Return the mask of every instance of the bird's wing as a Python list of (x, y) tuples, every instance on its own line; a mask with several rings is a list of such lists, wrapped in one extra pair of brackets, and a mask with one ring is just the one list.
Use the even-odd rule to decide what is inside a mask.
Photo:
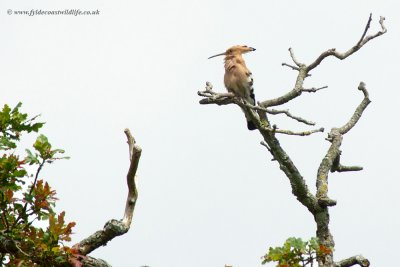
[(247, 89), (248, 91), (249, 89), (249, 98), (247, 100), (251, 103), (249, 104), (255, 105), (255, 98), (253, 85), (254, 81), (252, 74), (249, 70), (248, 72), (246, 72), (247, 79), (246, 82), (247, 84), (245, 85)]

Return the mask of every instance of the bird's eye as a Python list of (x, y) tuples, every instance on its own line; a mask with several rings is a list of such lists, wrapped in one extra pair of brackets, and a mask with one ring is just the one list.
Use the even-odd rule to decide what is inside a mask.
[(232, 50), (230, 49), (226, 52), (231, 53), (232, 53)]
[(243, 45), (243, 47), (247, 48), (249, 46)]

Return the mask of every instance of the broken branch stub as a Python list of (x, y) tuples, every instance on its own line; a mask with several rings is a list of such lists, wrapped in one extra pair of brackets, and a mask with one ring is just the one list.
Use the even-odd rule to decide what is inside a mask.
[[(133, 217), (133, 213), (138, 195), (135, 180), (138, 166), (142, 150), (137, 144), (129, 129), (125, 129), (125, 133), (127, 138), (127, 142), (129, 147), (129, 154), (130, 164), (127, 175), (127, 179), (128, 193), (123, 219), (119, 220), (112, 219), (105, 224), (104, 228), (96, 232), (73, 246), (78, 251), (79, 255), (85, 256), (99, 247), (105, 245), (114, 238), (124, 234), (129, 231)], [(83, 258), (82, 262), (86, 260), (87, 264), (91, 264), (94, 266), (105, 266), (104, 261), (92, 258), (90, 260)], [(98, 260), (99, 264), (95, 265)]]

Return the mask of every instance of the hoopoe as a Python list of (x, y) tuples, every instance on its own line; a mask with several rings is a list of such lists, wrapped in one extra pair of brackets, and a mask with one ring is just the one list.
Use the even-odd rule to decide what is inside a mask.
[[(257, 50), (254, 48), (242, 45), (238, 45), (232, 47), (228, 49), (223, 53), (222, 53), (209, 57), (209, 59), (218, 56), (225, 55), (224, 61), (225, 73), (224, 78), (224, 82), (225, 86), (228, 91), (233, 93), (237, 96), (241, 97), (251, 104), (255, 106), (255, 98), (253, 86), (253, 80), (251, 71), (247, 67), (243, 58), (242, 54)], [(246, 115), (247, 122), (247, 126), (249, 130), (255, 130), (256, 127), (252, 121)]]

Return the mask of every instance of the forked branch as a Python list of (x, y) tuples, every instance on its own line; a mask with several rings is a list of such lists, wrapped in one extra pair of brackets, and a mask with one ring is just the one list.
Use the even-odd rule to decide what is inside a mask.
[(368, 42), (373, 39), (387, 32), (387, 30), (385, 26), (384, 27), (384, 22), (385, 18), (381, 16), (379, 21), (380, 27), (381, 25), (381, 30), (376, 33), (372, 35), (366, 36), (372, 20), (372, 14), (370, 14), (369, 18), (364, 31), (359, 41), (351, 48), (345, 52), (344, 53), (338, 52), (335, 48), (329, 49), (321, 54), (315, 61), (308, 66), (307, 67), (307, 73), (309, 72), (316, 67), (326, 58), (330, 56), (333, 56), (341, 60), (345, 59), (346, 58), (356, 52)]
[(358, 89), (363, 92), (364, 98), (358, 107), (357, 107), (349, 121), (340, 128), (333, 128), (328, 135), (328, 139), (331, 143), (331, 145), (328, 150), (328, 151), (320, 164), (317, 175), (317, 198), (322, 199), (329, 199), (327, 195), (328, 191), (328, 179), (329, 171), (354, 171), (361, 170), (363, 167), (354, 166), (350, 167), (344, 166), (340, 164), (340, 155), (341, 153), (340, 148), (342, 141), (344, 133), (345, 134), (353, 128), (358, 121), (362, 115), (364, 111), (370, 102), (368, 93), (364, 82), (360, 82)]
[(206, 98), (200, 100), (200, 104), (210, 104), (225, 105), (229, 104), (234, 103), (235, 94), (227, 92), (225, 93), (218, 93), (214, 91), (213, 92), (213, 87), (211, 83), (210, 82), (206, 82), (206, 87), (204, 91), (198, 91), (198, 95)]
[[(267, 113), (272, 115), (285, 114), (287, 117), (297, 121), (311, 126), (315, 125), (315, 122), (310, 121), (298, 116), (292, 114), (287, 110), (268, 109), (261, 106), (261, 105), (258, 101), (257, 106), (252, 105), (240, 98), (229, 92), (225, 93), (216, 92), (212, 90), (213, 86), (210, 82), (206, 82), (206, 89), (203, 91), (198, 91), (199, 96), (205, 97), (198, 102), (201, 104), (214, 104), (221, 105), (236, 104), (240, 106), (245, 109), (246, 108), (250, 110)], [(295, 132), (288, 130), (279, 130), (275, 127), (276, 133), (280, 133), (290, 135), (295, 135), (304, 136), (312, 134), (318, 132), (322, 132), (325, 130), (323, 128), (319, 128), (311, 131)], [(260, 119), (253, 114), (249, 116), (254, 118), (257, 122), (256, 125), (260, 125)], [(327, 87), (321, 87), (323, 88), (303, 89), (306, 90), (319, 90)], [(266, 129), (272, 130), (272, 128), (267, 127)]]
[(321, 53), (316, 60), (309, 65), (308, 66), (297, 59), (292, 48), (289, 48), (290, 57), (296, 66), (285, 63), (282, 63), (283, 66), (286, 66), (294, 70), (298, 71), (298, 74), (295, 85), (292, 90), (285, 94), (279, 97), (261, 102), (260, 105), (265, 108), (284, 104), (300, 96), (304, 92), (315, 92), (327, 87), (307, 89), (303, 88), (304, 80), (311, 75), (310, 71), (317, 67), (324, 59), (330, 56), (333, 56), (342, 60), (348, 57), (356, 52), (363, 47), (366, 43), (375, 38), (382, 35), (387, 32), (384, 22), (385, 18), (381, 16), (379, 22), (381, 30), (376, 33), (372, 35), (366, 35), (371, 23), (372, 19), (372, 14), (370, 14), (368, 21), (361, 37), (359, 41), (350, 49), (343, 53), (338, 52), (335, 48), (329, 49)]

